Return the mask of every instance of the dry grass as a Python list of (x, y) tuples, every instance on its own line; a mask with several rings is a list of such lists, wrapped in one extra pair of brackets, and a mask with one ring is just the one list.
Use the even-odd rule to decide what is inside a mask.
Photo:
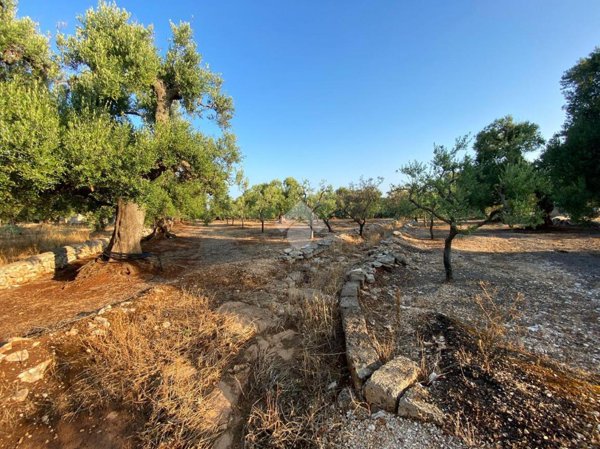
[(68, 413), (76, 414), (84, 410), (102, 410), (116, 407), (127, 411), (144, 423), (137, 436), (142, 447), (184, 448), (208, 447), (218, 434), (218, 419), (214, 419), (221, 404), (217, 402), (214, 388), (226, 368), (241, 348), (254, 334), (254, 327), (244, 327), (233, 317), (213, 311), (207, 298), (184, 292), (174, 288), (165, 288), (152, 294), (144, 306), (133, 314), (115, 310), (109, 317), (110, 325), (102, 335), (85, 334), (71, 346), (58, 351), (62, 377), (70, 380)]
[(479, 322), (473, 329), (476, 338), (479, 351), (483, 361), (483, 368), (488, 372), (494, 358), (498, 355), (498, 350), (506, 343), (509, 327), (515, 325), (517, 320), (521, 315), (522, 305), (524, 297), (519, 293), (507, 304), (501, 304), (497, 299), (497, 292), (490, 289), (486, 283), (480, 282), (481, 294), (475, 295), (474, 300), (478, 307), (479, 313)]
[(38, 224), (40, 225), (12, 226), (5, 226), (0, 229), (0, 265), (10, 263), (18, 260), (63, 246), (83, 242), (90, 239), (90, 230), (87, 226), (58, 225)]
[(330, 300), (327, 296), (316, 295), (311, 299), (306, 299), (297, 324), (298, 332), (301, 337), (295, 361), (287, 362), (276, 359), (269, 359), (264, 355), (260, 356), (253, 370), (251, 397), (257, 398), (252, 405), (246, 425), (244, 439), (245, 447), (250, 449), (267, 448), (285, 449), (322, 447), (325, 416), (320, 412), (333, 401), (340, 374), (340, 364), (338, 358), (342, 350), (339, 346), (339, 322), (334, 301)]

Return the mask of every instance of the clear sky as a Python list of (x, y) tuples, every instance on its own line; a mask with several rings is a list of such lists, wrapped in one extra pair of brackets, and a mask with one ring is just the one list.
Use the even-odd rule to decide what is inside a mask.
[[(361, 177), (385, 177), (384, 188), (401, 180), (395, 170), (411, 159), (429, 160), (434, 142), (452, 144), (456, 136), (477, 132), (493, 120), (506, 114), (538, 123), (546, 139), (561, 128), (564, 117), (559, 81), (562, 73), (600, 44), (600, 0), (441, 0), (437, 1), (279, 0), (119, 0), (118, 4), (132, 12), (137, 21), (154, 25), (158, 47), (166, 48), (170, 21), (191, 20), (200, 51), (213, 70), (223, 74), (226, 92), (233, 97), (237, 112), (232, 126), (244, 156), (244, 169), (252, 184), (288, 176), (317, 182), (323, 178), (338, 187)], [(19, 15), (28, 15), (40, 23), (42, 31), (54, 33), (59, 22), (66, 33), (73, 31), (76, 15), (97, 4), (95, 0), (20, 0)]]

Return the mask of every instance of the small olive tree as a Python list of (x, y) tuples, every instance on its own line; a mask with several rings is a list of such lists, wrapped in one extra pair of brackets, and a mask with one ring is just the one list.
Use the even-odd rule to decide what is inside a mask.
[(383, 178), (379, 177), (375, 179), (371, 178), (366, 179), (361, 177), (357, 184), (352, 184), (347, 188), (341, 188), (337, 190), (338, 203), (338, 207), (342, 214), (356, 222), (359, 227), (359, 235), (363, 237), (364, 226), (368, 220), (374, 217), (380, 205), (381, 193), (378, 186), (383, 182)]
[(245, 194), (245, 202), (252, 217), (258, 219), (261, 223), (261, 232), (264, 233), (264, 225), (266, 220), (276, 218), (280, 210), (283, 195), (281, 189), (281, 181), (275, 180), (269, 183), (265, 183), (252, 186)]
[(401, 187), (408, 192), (409, 201), (416, 207), (448, 225), (449, 231), (445, 241), (443, 259), (447, 282), (453, 280), (453, 271), (451, 259), (452, 242), (457, 235), (468, 234), (497, 219), (512, 224), (517, 223), (535, 225), (542, 221), (542, 213), (538, 208), (535, 192), (541, 182), (532, 165), (520, 162), (505, 165), (499, 173), (495, 186), (497, 197), (502, 199), (499, 205), (492, 202), (484, 208), (479, 200), (474, 199), (473, 193), (490, 187), (483, 184), (485, 177), (480, 176), (479, 167), (469, 156), (461, 156), (460, 153), (468, 149), (469, 141), (468, 135), (457, 139), (454, 146), (450, 148), (440, 145), (434, 145), (434, 157), (429, 164), (414, 161), (398, 170), (408, 177), (408, 181)]

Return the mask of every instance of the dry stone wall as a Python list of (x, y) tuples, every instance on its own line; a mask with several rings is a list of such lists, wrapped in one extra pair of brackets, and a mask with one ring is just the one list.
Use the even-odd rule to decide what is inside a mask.
[(45, 274), (52, 273), (62, 268), (66, 267), (69, 263), (98, 254), (104, 250), (108, 244), (109, 238), (100, 238), (81, 243), (62, 247), (56, 250), (42, 253), (17, 262), (0, 267), (0, 289), (12, 287), (24, 284)]
[(381, 241), (379, 246), (369, 251), (368, 256), (361, 264), (346, 273), (339, 302), (346, 345), (346, 357), (355, 390), (369, 403), (372, 410), (383, 410), (405, 417), (440, 424), (443, 420), (443, 414), (435, 405), (431, 404), (427, 390), (418, 383), (420, 368), (414, 361), (399, 355), (383, 365), (368, 332), (367, 325), (359, 300), (361, 289), (366, 283), (374, 283), (378, 268), (390, 270), (396, 265), (407, 265), (408, 261), (402, 250), (398, 240), (401, 236), (400, 231), (393, 231), (393, 237)]

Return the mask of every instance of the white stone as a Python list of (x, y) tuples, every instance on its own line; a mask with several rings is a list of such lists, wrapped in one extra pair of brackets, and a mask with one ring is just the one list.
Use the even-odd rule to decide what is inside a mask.
[(24, 349), (22, 350), (13, 352), (7, 355), (5, 360), (9, 362), (23, 362), (27, 360), (28, 360), (29, 356), (28, 350)]
[(22, 382), (33, 383), (38, 381), (43, 378), (46, 370), (50, 365), (52, 363), (52, 359), (48, 359), (39, 364), (19, 374), (18, 377)]
[(408, 358), (402, 356), (398, 356), (393, 359), (374, 372), (364, 386), (364, 396), (368, 403), (373, 407), (391, 412), (395, 412), (397, 408), (399, 396), (409, 387), (416, 382), (419, 374), (419, 368), (417, 364)]

